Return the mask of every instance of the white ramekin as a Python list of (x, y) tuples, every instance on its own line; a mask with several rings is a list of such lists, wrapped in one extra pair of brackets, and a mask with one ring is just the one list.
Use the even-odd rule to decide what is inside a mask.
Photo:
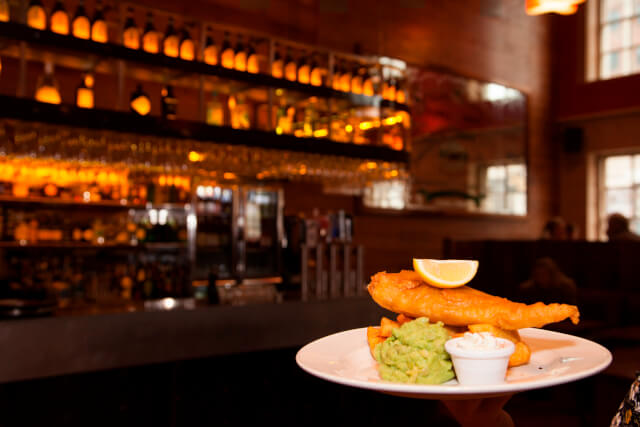
[(473, 351), (460, 349), (456, 344), (461, 337), (448, 340), (445, 344), (445, 349), (450, 355), (453, 363), (456, 376), (459, 383), (465, 385), (497, 384), (504, 383), (509, 359), (515, 350), (515, 346), (511, 341), (501, 338), (495, 338), (499, 342), (504, 343), (505, 347), (494, 351)]

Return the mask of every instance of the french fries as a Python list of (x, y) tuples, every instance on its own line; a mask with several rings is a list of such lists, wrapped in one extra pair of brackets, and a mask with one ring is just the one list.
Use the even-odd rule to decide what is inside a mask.
[(530, 348), (521, 340), (517, 331), (513, 330), (505, 330), (489, 324), (477, 324), (468, 326), (470, 332), (478, 333), (483, 332), (487, 332), (496, 337), (506, 339), (513, 342), (515, 345), (515, 350), (509, 360), (509, 367), (515, 367), (528, 363), (530, 358), (531, 353)]
[[(496, 337), (506, 339), (515, 343), (515, 350), (509, 360), (509, 367), (514, 367), (523, 365), (529, 362), (531, 354), (530, 348), (520, 338), (519, 333), (515, 330), (505, 330), (489, 324), (474, 324), (467, 327), (444, 325), (444, 327), (452, 338), (462, 336), (467, 330), (474, 333), (486, 332), (491, 334)], [(399, 314), (395, 321), (385, 317), (381, 317), (380, 327), (367, 327), (367, 340), (372, 356), (376, 346), (384, 341), (391, 336), (394, 329), (414, 319), (403, 314)]]

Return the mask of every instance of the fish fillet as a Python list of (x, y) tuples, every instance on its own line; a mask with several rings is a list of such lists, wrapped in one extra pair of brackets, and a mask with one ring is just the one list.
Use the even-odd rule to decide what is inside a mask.
[(545, 304), (540, 302), (530, 305), (514, 302), (504, 298), (493, 296), (466, 286), (449, 289), (442, 289), (427, 285), (415, 271), (404, 270), (399, 273), (391, 273), (381, 272), (374, 275), (367, 289), (376, 303), (391, 311), (413, 317), (428, 317), (431, 322), (441, 321), (448, 325), (461, 326), (484, 323), (493, 325), (506, 330), (513, 330), (528, 327), (541, 327), (547, 324), (561, 321), (569, 317), (574, 324), (579, 323), (579, 312), (577, 306), (562, 304)]

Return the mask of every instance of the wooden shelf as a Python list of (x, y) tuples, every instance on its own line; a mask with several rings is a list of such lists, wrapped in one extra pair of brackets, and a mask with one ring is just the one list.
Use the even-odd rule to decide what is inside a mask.
[(159, 117), (149, 116), (139, 116), (133, 113), (94, 109), (84, 109), (66, 104), (57, 105), (42, 103), (30, 99), (7, 96), (0, 96), (0, 117), (85, 128), (116, 131), (144, 135), (230, 144), (326, 155), (331, 155), (394, 162), (408, 162), (408, 152), (394, 150), (384, 146), (362, 145), (337, 142), (322, 138), (301, 138), (289, 135), (280, 135), (270, 132), (255, 130), (240, 130), (222, 126), (213, 126), (198, 122), (182, 120), (165, 120)]
[(54, 241), (47, 241), (23, 244), (16, 241), (0, 241), (0, 249), (4, 248), (9, 249), (35, 250), (50, 249), (81, 249), (104, 250), (102, 249), (116, 250), (120, 249), (127, 250), (149, 250), (153, 251), (172, 250), (182, 250), (188, 248), (185, 242), (153, 242), (143, 243), (136, 245), (112, 243), (106, 243), (101, 245), (92, 243), (84, 242)]
[(77, 207), (96, 208), (134, 209), (144, 209), (146, 205), (123, 203), (116, 201), (83, 202), (81, 201), (60, 199), (51, 197), (33, 197), (21, 198), (17, 197), (0, 195), (0, 204), (31, 205), (37, 204), (66, 207), (71, 206)]
[(72, 52), (77, 54), (116, 59), (147, 66), (160, 67), (184, 73), (190, 73), (213, 76), (245, 83), (249, 85), (284, 89), (304, 93), (310, 96), (345, 100), (357, 106), (382, 107), (396, 110), (409, 111), (409, 107), (405, 104), (384, 100), (378, 95), (370, 96), (337, 91), (327, 87), (319, 87), (281, 79), (277, 79), (267, 74), (253, 74), (225, 68), (218, 65), (214, 66), (198, 61), (188, 61), (177, 58), (168, 57), (161, 54), (153, 54), (140, 50), (133, 50), (118, 44), (110, 43), (100, 43), (51, 32), (38, 30), (22, 24), (13, 22), (0, 22), (0, 36), (7, 39), (21, 41), (45, 47), (50, 51), (61, 52)]

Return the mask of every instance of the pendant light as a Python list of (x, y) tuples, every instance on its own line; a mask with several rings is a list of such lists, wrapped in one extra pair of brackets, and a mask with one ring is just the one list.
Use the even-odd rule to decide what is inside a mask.
[(586, 0), (526, 0), (525, 7), (526, 13), (529, 15), (539, 15), (549, 13), (555, 13), (563, 15), (569, 15), (575, 13), (578, 9), (578, 5), (584, 2)]

